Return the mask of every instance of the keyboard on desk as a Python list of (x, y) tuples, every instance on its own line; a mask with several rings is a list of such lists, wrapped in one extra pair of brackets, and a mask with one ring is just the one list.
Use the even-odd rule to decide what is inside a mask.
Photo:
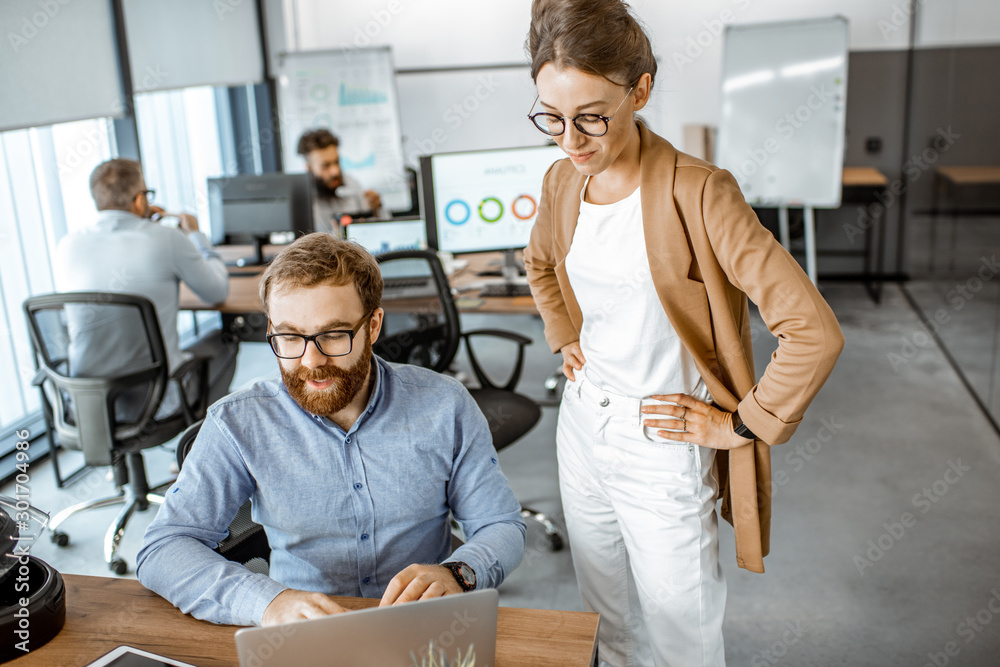
[(523, 283), (496, 283), (486, 285), (479, 293), (479, 297), (486, 298), (527, 296), (531, 296), (530, 285)]
[(415, 277), (388, 277), (383, 279), (383, 298), (387, 300), (394, 300), (412, 298), (424, 298), (437, 296), (437, 287), (430, 276), (417, 276)]

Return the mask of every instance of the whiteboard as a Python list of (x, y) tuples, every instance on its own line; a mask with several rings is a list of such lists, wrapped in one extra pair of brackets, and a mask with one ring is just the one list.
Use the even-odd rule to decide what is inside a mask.
[(327, 128), (340, 138), (339, 157), (343, 171), (359, 181), (364, 188), (378, 190), (386, 207), (392, 210), (405, 210), (411, 207), (409, 184), (405, 176), (398, 99), (391, 47), (374, 47), (286, 53), (279, 56), (277, 77), (278, 87), (279, 123), (282, 139), (282, 156), (285, 173), (305, 172), (304, 158), (297, 154), (298, 139), (306, 129)]
[(721, 109), (715, 163), (733, 173), (749, 203), (762, 206), (810, 206), (820, 208), (839, 208), (845, 139), (848, 37), (848, 20), (842, 17), (778, 23), (726, 26), (722, 73)]

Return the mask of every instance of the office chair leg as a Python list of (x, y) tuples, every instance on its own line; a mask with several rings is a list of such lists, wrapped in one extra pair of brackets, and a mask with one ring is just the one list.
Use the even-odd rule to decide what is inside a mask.
[(93, 509), (99, 509), (121, 504), (126, 502), (125, 493), (121, 494), (82, 502), (64, 509), (57, 513), (49, 523), (50, 539), (59, 546), (67, 546), (69, 542), (69, 536), (64, 532), (59, 530), (60, 525), (74, 515)]
[(115, 522), (109, 528), (105, 538), (105, 560), (111, 570), (120, 576), (127, 572), (127, 563), (122, 559), (117, 557), (121, 542), (124, 536), (125, 528), (133, 513), (137, 510), (141, 511), (150, 504), (163, 505), (164, 497), (157, 494), (147, 493), (143, 500), (130, 495), (129, 501), (119, 514)]
[(529, 508), (523, 507), (521, 511), (521, 515), (523, 519), (530, 519), (535, 521), (541, 525), (545, 530), (546, 536), (549, 542), (550, 550), (554, 552), (559, 551), (563, 548), (563, 541), (561, 535), (557, 526), (550, 520), (546, 514)]

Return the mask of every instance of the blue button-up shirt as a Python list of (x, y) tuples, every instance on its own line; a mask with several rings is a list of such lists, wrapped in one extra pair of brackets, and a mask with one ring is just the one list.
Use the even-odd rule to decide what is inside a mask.
[[(475, 569), (478, 587), (496, 587), (519, 564), (525, 549), (525, 528), (517, 501), (501, 471), (485, 417), (464, 387), (455, 380), (419, 367), (389, 364), (375, 357), (376, 381), (364, 413), (346, 433), (329, 419), (306, 412), (291, 398), (278, 375), (229, 395), (212, 406), (179, 475), (147, 531), (137, 561), (138, 580), (190, 615), (217, 623), (260, 624), (265, 608), (285, 588), (351, 596), (380, 597), (392, 578), (409, 564), (463, 561)], [(252, 518), (264, 526), (271, 546), (270, 576), (255, 574), (211, 551), (226, 536), (228, 525), (246, 499), (252, 499)], [(450, 555), (449, 511), (467, 536), (466, 543)]]

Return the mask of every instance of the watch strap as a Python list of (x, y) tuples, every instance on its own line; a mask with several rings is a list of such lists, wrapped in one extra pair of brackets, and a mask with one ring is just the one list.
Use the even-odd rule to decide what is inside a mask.
[(734, 430), (736, 434), (746, 438), (757, 440), (756, 436), (743, 421), (736, 409), (732, 414)]
[[(450, 569), (457, 582), (464, 591), (467, 592), (476, 589), (476, 580), (474, 570), (467, 564), (463, 562), (447, 562), (442, 564), (444, 566)], [(469, 570), (473, 575), (473, 581), (470, 583), (466, 580), (462, 573), (462, 569), (463, 567)]]

